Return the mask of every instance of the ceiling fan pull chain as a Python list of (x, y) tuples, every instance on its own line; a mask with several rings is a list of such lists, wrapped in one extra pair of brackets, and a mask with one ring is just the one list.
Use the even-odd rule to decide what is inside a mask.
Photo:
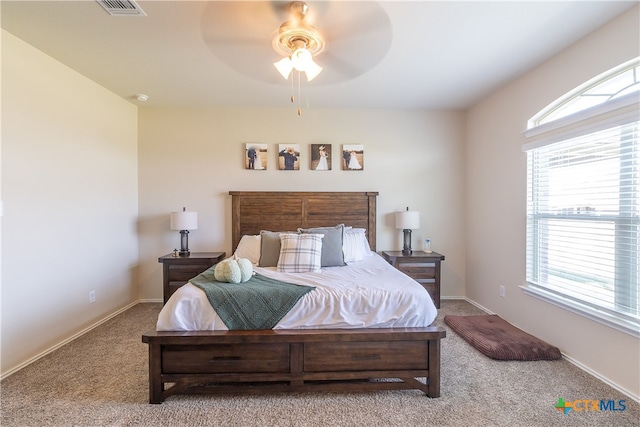
[(301, 73), (302, 72), (298, 71), (298, 106), (297, 115), (300, 116), (301, 114), (300, 97), (301, 97), (300, 93), (300, 89), (301, 83), (300, 84), (301, 78)]
[(290, 100), (292, 104), (294, 101), (294, 81), (295, 77), (293, 74), (291, 77), (291, 93)]

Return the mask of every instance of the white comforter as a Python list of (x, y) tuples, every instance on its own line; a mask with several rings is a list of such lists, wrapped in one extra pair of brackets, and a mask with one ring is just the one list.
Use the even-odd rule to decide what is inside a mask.
[[(341, 267), (324, 268), (318, 273), (281, 273), (272, 268), (255, 267), (256, 272), (285, 282), (315, 286), (316, 289), (304, 295), (289, 313), (285, 315), (274, 329), (303, 329), (416, 327), (429, 326), (436, 317), (437, 311), (427, 291), (410, 277), (392, 267), (379, 255), (374, 253), (360, 261)], [(163, 331), (216, 330), (228, 330), (226, 326), (215, 312), (202, 290), (188, 283), (177, 290), (169, 299), (159, 314), (156, 330)]]

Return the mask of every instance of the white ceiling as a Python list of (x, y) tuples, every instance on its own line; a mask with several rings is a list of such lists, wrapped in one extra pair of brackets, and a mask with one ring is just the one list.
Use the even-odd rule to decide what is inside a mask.
[[(300, 85), (303, 108), (406, 108), (463, 109), (469, 107), (492, 91), (543, 62), (634, 5), (638, 1), (450, 1), (316, 2), (308, 0), (310, 11), (318, 11), (314, 24), (327, 38), (327, 50), (315, 59), (326, 69), (314, 81)], [(291, 83), (284, 80), (270, 63), (280, 59), (271, 46), (271, 34), (286, 17), (283, 11), (287, 2), (136, 1), (148, 16), (138, 17), (110, 16), (96, 1), (1, 1), (2, 27), (6, 30), (119, 95), (136, 103), (134, 94), (143, 93), (150, 97), (144, 105), (158, 107), (290, 107)], [(356, 69), (361, 55), (372, 63), (364, 70), (345, 72), (346, 65), (336, 66), (330, 57), (344, 48)], [(225, 30), (226, 41), (222, 43), (219, 30)], [(236, 13), (240, 5), (245, 12)], [(215, 32), (218, 41), (211, 41)], [(270, 32), (259, 35), (265, 28)]]

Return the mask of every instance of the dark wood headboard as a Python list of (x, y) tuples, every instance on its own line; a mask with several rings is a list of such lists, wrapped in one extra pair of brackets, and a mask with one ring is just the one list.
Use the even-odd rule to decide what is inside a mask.
[(366, 229), (368, 241), (372, 250), (376, 251), (376, 204), (378, 192), (255, 192), (229, 191), (232, 198), (232, 250), (234, 251), (243, 235), (254, 235), (259, 234), (261, 230), (278, 231), (294, 231), (298, 228), (333, 226), (340, 223), (349, 226)]

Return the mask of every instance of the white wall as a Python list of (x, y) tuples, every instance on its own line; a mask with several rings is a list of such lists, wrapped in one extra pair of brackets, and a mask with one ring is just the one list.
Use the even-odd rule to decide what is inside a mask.
[[(401, 232), (394, 228), (393, 213), (408, 206), (422, 213), (421, 229), (413, 231), (414, 248), (419, 248), (420, 239), (426, 235), (431, 236), (434, 250), (447, 256), (442, 266), (442, 295), (447, 296), (464, 296), (464, 215), (463, 114), (456, 112), (353, 110), (305, 110), (300, 118), (294, 109), (163, 109), (141, 108), (139, 119), (140, 224), (141, 298), (160, 299), (162, 295), (162, 277), (157, 258), (180, 246), (178, 232), (169, 230), (169, 212), (186, 207), (199, 213), (199, 229), (190, 233), (189, 246), (192, 251), (231, 251), (229, 190), (312, 191), (378, 191), (378, 209), (377, 250), (402, 249)], [(300, 143), (302, 155), (300, 171), (277, 171), (277, 147), (279, 143)], [(244, 170), (244, 145), (248, 141), (268, 144), (268, 165), (265, 171)], [(341, 144), (364, 144), (364, 171), (342, 171), (340, 165)], [(333, 169), (329, 171), (310, 171), (310, 143), (332, 144)]]
[[(524, 139), (521, 133), (526, 127), (527, 120), (555, 99), (593, 77), (640, 54), (639, 10), (637, 6), (529, 73), (496, 92), (468, 112), (466, 153), (467, 175), (466, 197), (468, 212), (467, 219), (466, 296), (525, 330), (559, 347), (567, 355), (594, 372), (636, 396), (640, 396), (640, 343), (638, 339), (589, 320), (524, 294), (519, 287), (525, 283), (526, 166), (526, 156), (521, 150)], [(500, 285), (506, 286), (506, 298), (499, 298), (498, 291)]]
[[(137, 260), (137, 108), (131, 104), (2, 30), (2, 193), (5, 211), (2, 220), (2, 360), (1, 371), (3, 375), (112, 313), (138, 299), (135, 272)], [(89, 304), (90, 290), (96, 291), (96, 303)]]

